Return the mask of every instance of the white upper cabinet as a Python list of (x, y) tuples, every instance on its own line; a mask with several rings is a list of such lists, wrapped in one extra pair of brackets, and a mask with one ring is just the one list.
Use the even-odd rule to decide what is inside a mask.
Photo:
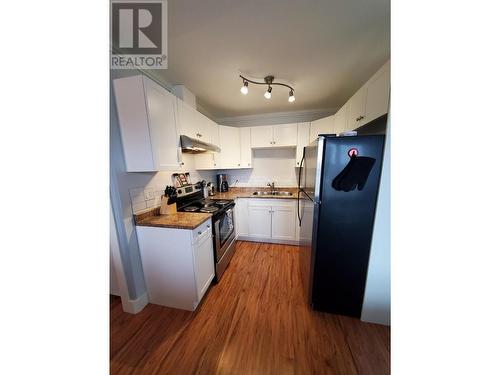
[(273, 126), (257, 126), (251, 128), (251, 147), (253, 148), (272, 147), (274, 142), (273, 137)]
[(312, 121), (311, 124), (309, 141), (312, 142), (317, 138), (319, 134), (330, 134), (334, 133), (334, 115)]
[(206, 152), (202, 152), (204, 153), (196, 154), (194, 155), (195, 169), (200, 170), (211, 170), (219, 168), (221, 168), (217, 166), (216, 154), (218, 154), (219, 153)]
[(390, 86), (390, 67), (388, 62), (368, 81), (366, 91), (366, 103), (364, 123), (367, 123), (387, 113), (388, 113)]
[(211, 120), (207, 118), (208, 122), (208, 127), (210, 135), (210, 143), (211, 143), (217, 146), (220, 146), (219, 126), (218, 124)]
[(261, 126), (251, 127), (251, 148), (257, 148), (282, 147), (295, 147), (297, 144), (297, 126), (296, 122), (291, 124), (285, 124), (269, 126)]
[(239, 128), (240, 136), (240, 164), (241, 168), (252, 168), (252, 160), (251, 137), (251, 131), (249, 127)]
[(362, 126), (388, 112), (390, 85), (390, 62), (387, 62), (380, 70), (355, 93), (347, 103), (348, 107), (347, 125), (346, 130), (353, 130)]
[(347, 104), (346, 102), (335, 114), (334, 117), (333, 131), (335, 134), (339, 134), (347, 130)]
[(221, 150), (220, 155), (221, 163), (221, 168), (241, 168), (240, 141), (240, 135), (239, 128), (219, 125), (220, 145)]
[(309, 122), (305, 123), (301, 123), (297, 124), (297, 139), (296, 158), (296, 162), (295, 167), (299, 167), (302, 159), (303, 153), (303, 148), (307, 146), (309, 144), (309, 140), (310, 124)]
[(365, 117), (366, 91), (367, 86), (365, 84), (350, 98), (347, 104), (349, 109), (348, 113), (347, 122), (347, 130), (352, 130), (358, 128), (361, 124)]
[(177, 99), (177, 105), (178, 121), (181, 135), (186, 135), (192, 138), (198, 139), (204, 142), (211, 143), (211, 138), (212, 130), (210, 122), (208, 118), (180, 99)]
[(181, 163), (180, 142), (179, 133), (176, 122), (175, 110), (176, 106), (176, 97), (155, 82), (142, 75), (115, 79), (113, 84), (123, 149), (127, 172), (158, 171), (179, 168)]
[(297, 144), (297, 123), (288, 124), (276, 125), (273, 126), (273, 147), (295, 147)]
[[(204, 153), (195, 154), (194, 157), (195, 165), (195, 169), (200, 170), (212, 170), (221, 168), (220, 152), (202, 152)], [(208, 142), (217, 146), (220, 147), (219, 125), (213, 121), (205, 117), (205, 120), (207, 124), (206, 127), (208, 130), (207, 134), (208, 134), (206, 142)]]

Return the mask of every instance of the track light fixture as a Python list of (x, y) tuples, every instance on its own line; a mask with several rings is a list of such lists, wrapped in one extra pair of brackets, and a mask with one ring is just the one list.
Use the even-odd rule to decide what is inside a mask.
[(246, 95), (247, 93), (248, 95), (248, 81), (243, 80), (243, 85), (240, 90), (242, 94)]
[(270, 99), (271, 98), (271, 94), (272, 88), (271, 86), (268, 86), (268, 90), (264, 93), (264, 97), (267, 99)]
[(264, 77), (264, 82), (259, 82), (251, 80), (241, 75), (239, 76), (243, 81), (243, 85), (240, 90), (242, 94), (247, 95), (248, 93), (248, 84), (250, 83), (258, 85), (267, 85), (268, 87), (264, 95), (265, 99), (270, 99), (272, 96), (271, 91), (272, 93), (272, 86), (275, 85), (282, 86), (286, 87), (290, 89), (288, 101), (291, 103), (295, 102), (294, 88), (286, 84), (282, 83), (274, 82), (274, 76), (270, 75)]

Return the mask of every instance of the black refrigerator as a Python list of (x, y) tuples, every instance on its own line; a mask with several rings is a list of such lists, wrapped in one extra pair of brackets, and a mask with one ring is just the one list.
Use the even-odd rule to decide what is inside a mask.
[(305, 147), (299, 171), (299, 192), (297, 202), (297, 211), (300, 228), (300, 269), (306, 297), (312, 309), (360, 318), (361, 314), (370, 251), (385, 139), (385, 135), (350, 136), (320, 135), (316, 141)]

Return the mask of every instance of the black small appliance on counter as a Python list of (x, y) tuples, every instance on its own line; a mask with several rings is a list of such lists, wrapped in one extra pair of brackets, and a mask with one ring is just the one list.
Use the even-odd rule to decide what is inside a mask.
[(218, 192), (227, 192), (229, 189), (228, 177), (227, 174), (217, 174), (216, 177), (217, 181), (216, 182), (216, 187)]

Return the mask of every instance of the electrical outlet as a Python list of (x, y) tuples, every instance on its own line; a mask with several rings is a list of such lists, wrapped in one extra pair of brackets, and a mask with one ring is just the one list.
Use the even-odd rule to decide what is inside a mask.
[(143, 191), (145, 192), (144, 193), (145, 199), (146, 201), (154, 199), (155, 196), (154, 195), (155, 190), (153, 189), (147, 189)]

